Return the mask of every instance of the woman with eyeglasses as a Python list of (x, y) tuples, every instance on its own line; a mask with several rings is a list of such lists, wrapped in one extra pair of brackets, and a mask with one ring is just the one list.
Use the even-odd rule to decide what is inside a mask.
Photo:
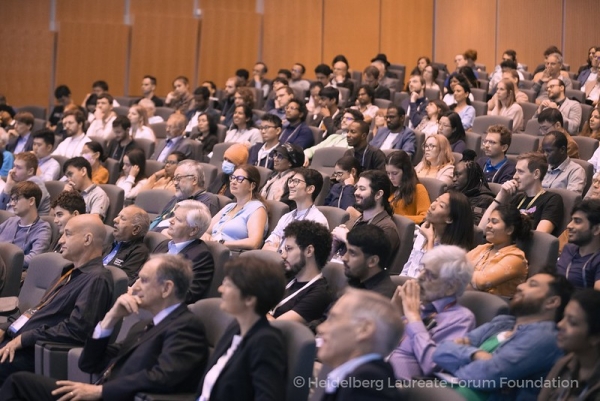
[(144, 152), (139, 149), (133, 149), (124, 156), (122, 173), (116, 183), (116, 185), (123, 189), (125, 193), (125, 199), (131, 201), (135, 199), (140, 191), (146, 184), (148, 180), (145, 173), (146, 159)]
[(392, 153), (386, 158), (386, 172), (392, 183), (392, 193), (389, 199), (391, 205), (395, 213), (406, 217), (418, 224), (422, 223), (431, 204), (427, 190), (419, 181), (412, 164), (411, 159), (406, 152), (400, 150)]
[(170, 153), (166, 160), (164, 168), (150, 175), (145, 183), (140, 190), (140, 191), (156, 189), (167, 190), (175, 194), (176, 190), (174, 184), (173, 179), (178, 163), (185, 159), (185, 155), (181, 152), (175, 151)]
[(467, 257), (474, 267), (474, 271), (471, 282), (471, 287), (476, 290), (482, 291), (501, 296), (511, 298), (515, 293), (518, 285), (526, 281), (528, 273), (528, 263), (522, 250), (517, 247), (516, 241), (528, 239), (531, 235), (531, 222), (528, 216), (522, 215), (514, 205), (501, 205), (492, 212), (485, 228), (485, 238), (488, 243), (476, 247), (468, 253)]
[(324, 205), (336, 207), (346, 210), (350, 207), (354, 205), (355, 201), (354, 192), (354, 186), (357, 182), (362, 169), (358, 160), (352, 156), (344, 156), (337, 161), (332, 176), (332, 180), (336, 182), (331, 187), (329, 193), (324, 201)]
[(600, 399), (600, 292), (590, 289), (575, 292), (566, 306), (562, 320), (558, 324), (557, 346), (567, 355), (558, 360), (545, 379), (549, 383), (577, 383), (577, 385), (544, 386), (538, 397), (539, 401), (557, 400), (562, 401), (576, 400), (581, 401), (591, 401)]
[(233, 117), (233, 124), (230, 130), (227, 131), (224, 142), (229, 143), (233, 142), (248, 145), (246, 146), (251, 146), (257, 143), (261, 142), (261, 136), (259, 130), (254, 125), (252, 118), (253, 117), (252, 110), (248, 105), (235, 106)]
[(236, 168), (234, 172), (229, 176), (231, 193), (234, 198), (234, 202), (227, 205), (213, 217), (211, 224), (203, 239), (217, 241), (233, 249), (260, 249), (268, 229), (266, 208), (258, 189), (260, 185), (260, 173), (256, 167), (245, 164)]
[(295, 174), (293, 169), (303, 166), (305, 158), (304, 153), (301, 147), (294, 144), (287, 143), (277, 146), (273, 159), (274, 172), (267, 181), (260, 192), (262, 197), (267, 200), (273, 200), (282, 202), (288, 204), (292, 203), (293, 207), (293, 201), (289, 201), (289, 189), (287, 183), (289, 179)]
[(450, 144), (445, 136), (438, 134), (434, 134), (427, 138), (423, 146), (424, 153), (422, 161), (414, 168), (418, 177), (424, 177), (435, 178), (444, 182), (449, 185), (452, 183), (454, 168), (454, 158)]
[(493, 115), (506, 117), (513, 120), (513, 133), (516, 133), (522, 130), (523, 126), (523, 112), (522, 107), (516, 102), (515, 88), (513, 82), (507, 79), (503, 79), (498, 83), (496, 92), (488, 104), (488, 115)]
[(446, 103), (439, 99), (436, 99), (429, 102), (426, 107), (426, 115), (415, 129), (415, 130), (423, 133), (427, 137), (433, 134), (438, 133), (440, 127), (439, 122), (441, 116), (449, 110), (449, 108)]
[(456, 113), (452, 111), (448, 111), (440, 116), (438, 133), (446, 137), (451, 146), (452, 152), (462, 153), (466, 148), (466, 135), (460, 116)]

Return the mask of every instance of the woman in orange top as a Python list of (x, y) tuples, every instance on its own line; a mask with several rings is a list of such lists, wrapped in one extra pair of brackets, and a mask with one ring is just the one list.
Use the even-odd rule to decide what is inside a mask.
[(82, 151), (81, 156), (90, 162), (92, 169), (92, 182), (95, 184), (107, 184), (109, 180), (109, 172), (102, 164), (106, 159), (102, 145), (96, 141), (90, 141), (84, 145)]
[(403, 215), (418, 224), (422, 224), (431, 203), (427, 190), (422, 184), (420, 184), (410, 158), (406, 152), (400, 150), (392, 153), (386, 158), (386, 171), (392, 183), (393, 191), (389, 200), (395, 214)]
[(488, 244), (480, 245), (468, 253), (467, 257), (474, 266), (474, 272), (472, 278), (471, 285), (474, 289), (509, 298), (515, 294), (517, 286), (526, 280), (528, 273), (528, 264), (524, 254), (515, 244), (517, 239), (525, 239), (531, 236), (531, 223), (528, 217), (521, 214), (514, 205), (500, 205), (491, 213), (485, 233)]

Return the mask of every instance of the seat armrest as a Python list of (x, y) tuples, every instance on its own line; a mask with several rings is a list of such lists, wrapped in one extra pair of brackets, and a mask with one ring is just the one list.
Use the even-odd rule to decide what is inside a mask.
[(36, 373), (48, 377), (58, 380), (68, 380), (68, 356), (69, 352), (72, 348), (81, 347), (81, 344), (72, 344), (38, 341), (35, 347), (35, 365)]
[(14, 296), (12, 297), (4, 297), (0, 298), (0, 315), (7, 316), (19, 311), (18, 310), (19, 302), (18, 297)]

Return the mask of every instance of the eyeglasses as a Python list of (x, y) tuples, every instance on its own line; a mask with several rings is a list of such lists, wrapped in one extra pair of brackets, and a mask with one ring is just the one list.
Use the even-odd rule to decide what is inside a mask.
[(300, 183), (306, 183), (306, 181), (296, 178), (291, 178), (287, 180), (288, 186), (296, 186)]
[(298, 107), (288, 106), (284, 109), (287, 111), (298, 111), (299, 109)]
[(334, 177), (339, 177), (344, 176), (342, 175), (346, 172), (342, 171), (339, 171), (341, 172), (333, 172), (332, 175)]
[(248, 180), (248, 182), (253, 182), (248, 178), (243, 176), (239, 176), (231, 175), (229, 178), (230, 182), (237, 181), (237, 183), (243, 183), (244, 180)]
[(494, 146), (492, 145), (497, 145), (498, 143), (497, 141), (487, 140), (483, 140), (482, 143), (484, 145), (489, 145)]
[(178, 176), (173, 177), (173, 181), (176, 182), (182, 181), (181, 180), (181, 179), (189, 177), (196, 177), (195, 175), (189, 174), (188, 175)]
[(21, 196), (12, 196), (11, 198), (10, 196), (9, 202), (10, 204), (14, 204), (18, 202), (21, 198), (24, 198)]
[(437, 145), (431, 144), (424, 144), (423, 147), (423, 149), (427, 150), (428, 149), (433, 149), (437, 148)]
[(343, 119), (346, 121), (353, 121), (356, 120), (352, 117), (344, 117)]
[(267, 131), (269, 129), (274, 128), (278, 128), (275, 126), (265, 126), (263, 125), (258, 128), (260, 132)]
[(429, 270), (424, 267), (424, 265), (420, 265), (424, 268), (422, 268), (421, 273), (424, 277), (426, 280), (430, 281), (435, 280), (439, 278), (439, 275), (437, 275), (433, 273)]

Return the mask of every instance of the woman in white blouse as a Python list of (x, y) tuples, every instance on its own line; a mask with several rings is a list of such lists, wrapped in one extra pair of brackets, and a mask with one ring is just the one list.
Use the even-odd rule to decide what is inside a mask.
[(513, 127), (512, 132), (516, 133), (523, 130), (523, 112), (522, 108), (516, 100), (515, 89), (513, 82), (507, 79), (503, 79), (498, 83), (496, 92), (488, 104), (488, 115), (493, 115), (506, 117), (513, 120)]
[(253, 145), (259, 142), (262, 142), (262, 138), (258, 129), (254, 126), (252, 118), (253, 117), (252, 110), (248, 105), (235, 106), (233, 117), (233, 122), (232, 129), (228, 130), (224, 141), (226, 144), (230, 142)]
[(140, 191), (148, 181), (145, 172), (146, 158), (144, 152), (141, 150), (136, 148), (129, 151), (123, 158), (123, 167), (122, 174), (115, 184), (124, 190), (125, 199), (130, 200), (134, 200)]
[(143, 106), (135, 105), (130, 107), (129, 111), (127, 116), (131, 123), (131, 135), (132, 139), (146, 139), (151, 141), (155, 143), (156, 139), (155, 135), (153, 131), (148, 125), (148, 115), (146, 110)]

